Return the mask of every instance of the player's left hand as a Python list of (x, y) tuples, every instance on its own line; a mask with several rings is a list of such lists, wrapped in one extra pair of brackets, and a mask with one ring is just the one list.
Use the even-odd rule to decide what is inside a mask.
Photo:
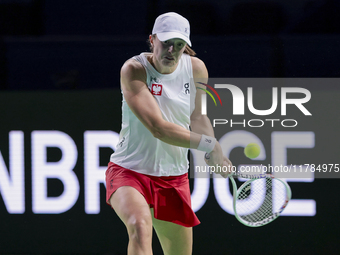
[[(233, 167), (232, 163), (227, 157), (223, 155), (223, 165), (221, 167), (222, 171), (215, 171), (215, 173), (220, 174), (222, 177), (227, 178), (232, 172)], [(210, 158), (209, 154), (206, 154), (204, 158), (205, 161), (207, 165), (211, 165), (210, 161), (209, 163)]]

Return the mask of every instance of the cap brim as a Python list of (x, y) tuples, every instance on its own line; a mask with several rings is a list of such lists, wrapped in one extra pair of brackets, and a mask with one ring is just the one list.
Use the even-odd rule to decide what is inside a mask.
[(169, 40), (174, 38), (178, 38), (184, 40), (191, 48), (191, 41), (185, 36), (177, 32), (164, 32), (162, 33), (157, 33), (157, 36), (160, 41), (164, 41)]

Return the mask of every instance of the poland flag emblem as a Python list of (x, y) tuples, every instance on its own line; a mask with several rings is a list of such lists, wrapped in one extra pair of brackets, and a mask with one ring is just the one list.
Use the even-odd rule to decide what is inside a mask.
[(160, 96), (162, 93), (162, 85), (158, 84), (152, 84), (151, 93), (154, 95)]

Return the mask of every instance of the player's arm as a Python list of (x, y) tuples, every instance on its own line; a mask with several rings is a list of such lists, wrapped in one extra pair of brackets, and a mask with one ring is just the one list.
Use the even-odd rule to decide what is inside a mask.
[[(196, 133), (201, 134), (207, 135), (213, 137), (214, 137), (214, 131), (209, 118), (205, 115), (201, 115), (201, 106), (202, 104), (201, 97), (206, 92), (200, 89), (196, 89), (195, 108), (191, 116), (191, 130)], [(199, 59), (195, 57), (191, 57), (193, 69), (193, 74), (196, 87), (200, 87), (204, 89), (207, 87), (197, 82), (207, 83), (208, 79), (208, 72), (204, 62)], [(232, 164), (229, 159), (225, 156), (223, 154), (221, 147), (217, 141), (215, 147), (210, 154), (210, 159), (205, 161), (210, 165), (221, 164), (216, 162), (226, 161), (223, 164), (232, 167)], [(225, 177), (228, 175), (220, 173)]]
[[(202, 94), (205, 94), (206, 92), (200, 89), (196, 89), (195, 108), (191, 116), (191, 130), (196, 133), (208, 135), (214, 137), (214, 131), (211, 124), (210, 119), (205, 115), (201, 115), (201, 107), (202, 101), (201, 103)], [(192, 61), (194, 80), (196, 86), (201, 88), (205, 89), (207, 87), (197, 82), (207, 83), (208, 79), (208, 72), (204, 62), (199, 59), (195, 57), (191, 57)]]
[(156, 101), (150, 92), (145, 82), (146, 80), (146, 73), (142, 65), (138, 62), (131, 59), (124, 64), (121, 70), (121, 86), (125, 99), (131, 110), (143, 124), (152, 134), (155, 137), (166, 143), (177, 146), (189, 148), (197, 148), (201, 139), (201, 135), (190, 131), (176, 124), (164, 120), (158, 105)]

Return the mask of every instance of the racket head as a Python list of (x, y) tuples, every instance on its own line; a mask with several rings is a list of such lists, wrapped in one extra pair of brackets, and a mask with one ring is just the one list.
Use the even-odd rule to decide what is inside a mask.
[(291, 197), (291, 190), (288, 184), (284, 180), (277, 178), (270, 174), (262, 174), (264, 175), (257, 176), (252, 179), (248, 180), (237, 189), (237, 188), (233, 175), (230, 179), (232, 183), (234, 192), (233, 201), (233, 205), (236, 218), (243, 224), (250, 227), (258, 227), (263, 226), (275, 220), (281, 213), (287, 205)]

